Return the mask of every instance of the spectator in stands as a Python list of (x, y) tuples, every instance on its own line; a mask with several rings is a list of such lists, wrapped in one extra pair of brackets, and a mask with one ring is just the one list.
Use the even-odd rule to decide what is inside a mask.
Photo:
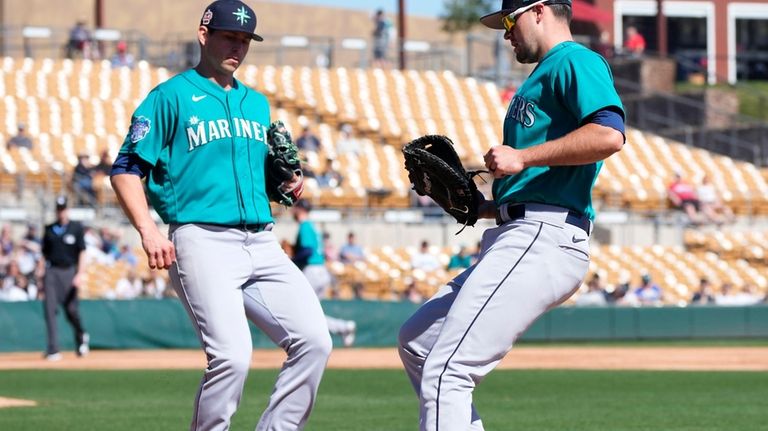
[(123, 300), (128, 299), (134, 299), (140, 297), (144, 291), (144, 287), (143, 280), (138, 276), (135, 268), (131, 267), (116, 283), (114, 291), (111, 295), (108, 295), (108, 299), (119, 299)]
[(741, 291), (737, 291), (731, 282), (726, 282), (722, 285), (720, 294), (715, 295), (715, 304), (722, 306), (747, 306), (759, 304), (764, 299), (762, 295), (758, 294), (754, 285), (748, 284), (743, 287)]
[(143, 285), (144, 291), (142, 295), (143, 296), (156, 299), (160, 299), (166, 297), (168, 293), (167, 291), (172, 291), (172, 289), (166, 289), (167, 285), (167, 279), (155, 268), (150, 268), (143, 279)]
[(116, 260), (125, 262), (131, 267), (136, 267), (138, 264), (138, 258), (129, 245), (125, 244), (120, 246), (119, 253)]
[(31, 280), (35, 280), (35, 272), (38, 268), (38, 265), (41, 258), (40, 249), (40, 244), (32, 241), (20, 241), (19, 244), (14, 253), (14, 260), (18, 263), (21, 274)]
[(697, 225), (702, 223), (702, 217), (700, 213), (700, 203), (694, 187), (689, 183), (682, 179), (682, 174), (675, 172), (673, 182), (668, 185), (668, 197), (674, 208), (683, 210), (691, 223)]
[(376, 68), (385, 68), (390, 66), (390, 62), (388, 57), (388, 53), (391, 40), (394, 31), (394, 27), (389, 19), (385, 15), (383, 9), (378, 9), (375, 14), (373, 20), (374, 29), (372, 34), (373, 40), (373, 60), (372, 65)]
[(106, 254), (102, 249), (103, 244), (100, 236), (91, 226), (84, 226), (84, 239), (86, 246), (86, 261), (89, 262), (94, 261), (103, 264), (110, 264), (114, 263), (114, 256)]
[(0, 280), (7, 274), (7, 270), (10, 263), (12, 259), (11, 260), (11, 255), (10, 253), (6, 253), (1, 247), (0, 250)]
[(117, 236), (112, 230), (107, 227), (103, 227), (99, 229), (99, 235), (101, 247), (101, 251), (106, 255), (110, 257), (113, 261), (117, 259), (120, 253)]
[(323, 252), (326, 262), (334, 262), (339, 260), (339, 251), (332, 240), (331, 241), (330, 233), (326, 231), (322, 232), (323, 244)]
[(422, 270), (427, 272), (435, 270), (441, 266), (436, 256), (430, 250), (429, 244), (427, 240), (423, 240), (418, 251), (412, 256), (411, 263), (412, 268)]
[(343, 176), (339, 171), (334, 168), (334, 161), (329, 158), (326, 161), (324, 169), (322, 173), (315, 178), (319, 187), (324, 188), (336, 188), (341, 186), (343, 180)]
[(0, 230), (0, 248), (6, 255), (10, 255), (14, 248), (14, 242), (12, 237), (11, 224), (4, 224)]
[(360, 261), (364, 261), (365, 257), (364, 252), (361, 246), (356, 243), (356, 237), (354, 233), (350, 231), (347, 235), (347, 242), (340, 248), (339, 258), (341, 262), (347, 264), (354, 263)]
[(626, 30), (626, 39), (624, 43), (624, 47), (627, 53), (632, 56), (638, 57), (642, 55), (646, 47), (646, 42), (644, 37), (639, 32), (635, 26), (628, 26)]
[(310, 125), (306, 125), (302, 128), (302, 132), (296, 141), (296, 144), (299, 149), (303, 151), (315, 152), (319, 151), (321, 145), (319, 140), (314, 134), (311, 130)]
[(575, 305), (580, 306), (600, 306), (608, 304), (606, 291), (601, 284), (601, 279), (599, 273), (594, 273), (586, 285), (587, 291), (580, 294), (575, 298)]
[(112, 167), (113, 161), (109, 154), (109, 150), (105, 149), (101, 151), (99, 158), (99, 162), (93, 169), (94, 172), (102, 176), (109, 177)]
[(709, 220), (719, 225), (726, 223), (732, 222), (734, 218), (732, 210), (722, 202), (715, 187), (706, 174), (702, 179), (701, 183), (696, 190), (699, 201), (702, 214)]
[(37, 224), (33, 223), (27, 223), (27, 229), (22, 239), (22, 240), (26, 241), (30, 241), (35, 244), (40, 245), (42, 240), (39, 233)]
[[(438, 208), (438, 206), (431, 197), (424, 195), (419, 195), (412, 190), (411, 192), (413, 197), (413, 205), (420, 208)], [(438, 211), (435, 211), (435, 214), (442, 217), (442, 212)], [(431, 210), (428, 214), (432, 214)]]
[(0, 301), (23, 301), (36, 299), (37, 295), (37, 286), (30, 286), (28, 279), (22, 274), (16, 261), (11, 260), (7, 268), (7, 272), (0, 281)]
[(133, 55), (128, 51), (126, 42), (121, 40), (116, 45), (116, 51), (110, 60), (112, 68), (126, 67), (129, 68), (133, 68), (135, 64), (135, 60)]
[(356, 139), (353, 136), (353, 131), (352, 126), (348, 124), (345, 124), (340, 127), (339, 136), (336, 145), (336, 151), (338, 155), (347, 154), (358, 154), (360, 151), (360, 146)]
[(401, 300), (406, 300), (411, 302), (417, 304), (424, 302), (424, 297), (419, 290), (415, 279), (409, 276), (405, 281), (406, 287), (401, 296)]
[(605, 288), (606, 294), (606, 299), (609, 304), (622, 304), (622, 303), (630, 290), (630, 285), (629, 281), (624, 280), (614, 286), (609, 286)]
[(78, 57), (86, 59), (91, 58), (91, 36), (84, 20), (78, 20), (73, 28), (69, 31), (69, 39), (67, 45), (67, 58), (73, 58)]
[(651, 277), (648, 273), (641, 275), (641, 284), (626, 296), (623, 301), (629, 305), (660, 305), (662, 302), (662, 289), (657, 284), (653, 282)]
[(452, 255), (447, 266), (447, 270), (462, 269), (469, 268), (472, 263), (472, 258), (467, 251), (466, 246), (461, 245), (457, 253)]
[(708, 278), (702, 277), (697, 291), (693, 295), (690, 301), (692, 305), (698, 305), (713, 304), (715, 300), (712, 291), (711, 285)]
[(78, 157), (78, 162), (74, 169), (72, 177), (72, 185), (76, 198), (76, 202), (80, 205), (95, 206), (96, 202), (96, 194), (93, 182), (93, 175), (92, 168), (89, 163), (87, 154), (80, 154)]
[(19, 123), (17, 126), (17, 134), (10, 139), (7, 144), (7, 148), (10, 149), (15, 147), (18, 148), (26, 148), (32, 151), (33, 143), (31, 137), (27, 134), (26, 129), (26, 125), (23, 123)]

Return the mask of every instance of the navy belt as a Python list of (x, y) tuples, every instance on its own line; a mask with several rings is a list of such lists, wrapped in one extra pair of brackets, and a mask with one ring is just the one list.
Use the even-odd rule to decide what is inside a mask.
[(215, 224), (215, 226), (219, 226), (230, 229), (235, 229), (240, 230), (244, 232), (255, 233), (266, 231), (271, 231), (275, 223), (268, 223), (255, 224), (235, 225), (223, 225)]
[[(503, 224), (505, 218), (509, 221), (517, 219), (524, 218), (526, 214), (526, 209), (524, 204), (518, 204), (514, 205), (503, 205), (497, 210), (496, 217), (497, 226)], [(575, 226), (581, 229), (589, 236), (591, 224), (590, 220), (587, 216), (581, 215), (573, 210), (569, 210), (565, 220), (565, 223)], [(506, 211), (507, 217), (503, 217), (502, 211)]]
[(271, 231), (274, 223), (263, 223), (261, 224), (249, 224), (238, 226), (233, 227), (247, 232), (256, 233), (266, 231)]

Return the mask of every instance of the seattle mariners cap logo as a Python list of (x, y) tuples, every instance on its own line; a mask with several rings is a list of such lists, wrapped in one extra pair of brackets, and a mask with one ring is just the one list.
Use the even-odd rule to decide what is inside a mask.
[(210, 4), (206, 9), (201, 19), (200, 24), (214, 30), (222, 30), (248, 33), (254, 41), (263, 41), (263, 38), (255, 33), (257, 22), (256, 14), (251, 8), (241, 1), (237, 0), (217, 0)]
[(240, 7), (236, 12), (233, 12), (233, 16), (234, 14), (239, 22), (240, 22), (241, 26), (245, 24), (251, 18), (248, 14), (244, 7)]
[(518, 9), (537, 3), (554, 4), (566, 4), (570, 6), (572, 4), (571, 0), (550, 0), (542, 2), (542, 0), (502, 0), (501, 9), (493, 13), (484, 16), (480, 18), (482, 24), (492, 29), (503, 30), (502, 18)]

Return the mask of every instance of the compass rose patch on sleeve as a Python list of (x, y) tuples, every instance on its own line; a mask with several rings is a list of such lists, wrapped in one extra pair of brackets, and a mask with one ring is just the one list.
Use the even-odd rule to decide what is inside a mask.
[(142, 140), (149, 133), (151, 126), (151, 121), (147, 118), (143, 116), (140, 116), (135, 118), (131, 125), (130, 130), (130, 140), (132, 143), (136, 143)]

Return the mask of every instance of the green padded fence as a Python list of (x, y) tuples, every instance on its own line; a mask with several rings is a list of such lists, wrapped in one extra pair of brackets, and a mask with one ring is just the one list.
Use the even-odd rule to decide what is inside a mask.
[[(547, 313), (530, 327), (522, 340), (535, 341), (640, 340), (647, 339), (692, 340), (699, 339), (768, 338), (768, 306), (740, 307), (708, 307), (680, 307), (644, 308), (607, 307), (593, 308), (559, 307)], [(105, 300), (81, 301), (81, 314), (87, 330), (90, 334), (92, 347), (98, 349), (198, 348), (199, 344), (185, 311), (177, 299), (109, 301)], [(395, 347), (399, 327), (419, 306), (406, 302), (343, 301), (324, 301), (323, 306), (327, 314), (337, 317), (356, 320), (358, 328), (356, 347)], [(45, 329), (41, 301), (0, 303), (0, 352), (43, 351), (45, 344)], [(60, 312), (58, 316), (62, 349), (73, 349), (74, 343), (71, 329)], [(254, 347), (275, 347), (257, 328), (252, 327)], [(340, 339), (334, 339), (336, 345), (340, 345)]]

